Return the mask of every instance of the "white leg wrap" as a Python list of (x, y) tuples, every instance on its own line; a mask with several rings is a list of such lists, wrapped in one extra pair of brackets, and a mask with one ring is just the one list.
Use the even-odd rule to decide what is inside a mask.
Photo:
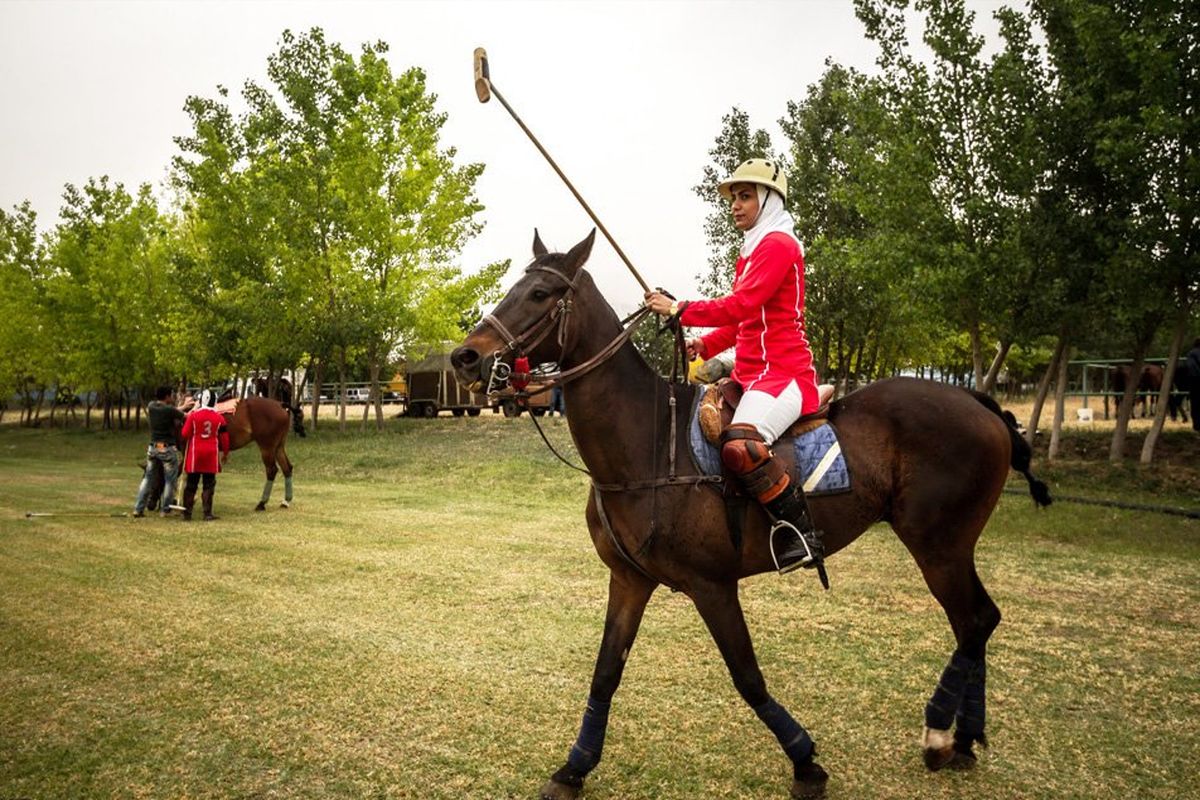
[(953, 746), (954, 740), (951, 730), (942, 730), (925, 727), (921, 739), (922, 747), (927, 750), (944, 750)]

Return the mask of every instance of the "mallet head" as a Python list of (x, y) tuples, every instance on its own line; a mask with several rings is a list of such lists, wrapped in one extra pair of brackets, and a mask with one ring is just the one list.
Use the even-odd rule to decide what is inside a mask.
[(487, 103), (491, 96), (490, 74), (489, 70), (486, 50), (481, 47), (474, 49), (474, 66), (475, 88), (478, 99), (482, 103)]

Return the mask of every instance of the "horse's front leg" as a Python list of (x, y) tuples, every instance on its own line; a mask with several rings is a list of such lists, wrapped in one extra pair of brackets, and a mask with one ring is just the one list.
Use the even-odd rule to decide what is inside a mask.
[(814, 760), (815, 746), (807, 731), (768, 693), (765, 680), (759, 668), (739, 600), (736, 583), (712, 585), (692, 592), (692, 598), (720, 651), (740, 695), (775, 736), (793, 765), (793, 782), (790, 793), (793, 798), (819, 798), (824, 796), (828, 775)]
[(564, 765), (552, 775), (540, 792), (541, 800), (571, 800), (578, 796), (586, 776), (600, 761), (607, 725), (610, 703), (619, 683), (646, 606), (657, 585), (634, 573), (614, 570), (610, 573), (609, 597), (603, 637), (579, 734)]

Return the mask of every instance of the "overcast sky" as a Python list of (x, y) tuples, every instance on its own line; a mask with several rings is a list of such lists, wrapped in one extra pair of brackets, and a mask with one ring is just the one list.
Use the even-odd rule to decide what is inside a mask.
[[(175, 147), (171, 138), (190, 131), (182, 104), (192, 94), (214, 97), (218, 83), (230, 88), (233, 101), (248, 77), (264, 84), (266, 61), (286, 27), (299, 32), (317, 26), (353, 53), (366, 41), (387, 41), (393, 71), (421, 66), (447, 120), (442, 144), (457, 147), (459, 158), (488, 165), (477, 187), (486, 229), (463, 250), (462, 266), (470, 272), (491, 261), (512, 258), (515, 267), (527, 263), (535, 225), (550, 248), (564, 250), (588, 233), (593, 224), (499, 103), (479, 104), (472, 88), (472, 51), (478, 45), (487, 48), (494, 83), (575, 184), (646, 279), (683, 297), (692, 296), (707, 255), (702, 226), (706, 208), (693, 193), (724, 115), (736, 104), (783, 145), (776, 122), (823, 72), (825, 59), (872, 71), (877, 49), (864, 37), (850, 0), (572, 2), (32, 2), (0, 0), (0, 206), (31, 200), (43, 229), (56, 222), (63, 186), (105, 174), (131, 188), (148, 181), (161, 191)], [(640, 300), (640, 288), (600, 237), (589, 266), (613, 306), (625, 311)], [(990, 15), (1001, 3), (976, 0), (977, 27), (994, 30)]]

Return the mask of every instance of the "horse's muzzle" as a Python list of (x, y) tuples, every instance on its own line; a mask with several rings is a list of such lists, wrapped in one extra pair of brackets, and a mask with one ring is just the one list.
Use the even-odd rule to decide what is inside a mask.
[(456, 378), (461, 385), (473, 392), (481, 392), (485, 389), (484, 385), (485, 365), (490, 373), (490, 358), (484, 359), (476, 349), (466, 346), (461, 346), (452, 351), (450, 358), (451, 365), (454, 369)]

